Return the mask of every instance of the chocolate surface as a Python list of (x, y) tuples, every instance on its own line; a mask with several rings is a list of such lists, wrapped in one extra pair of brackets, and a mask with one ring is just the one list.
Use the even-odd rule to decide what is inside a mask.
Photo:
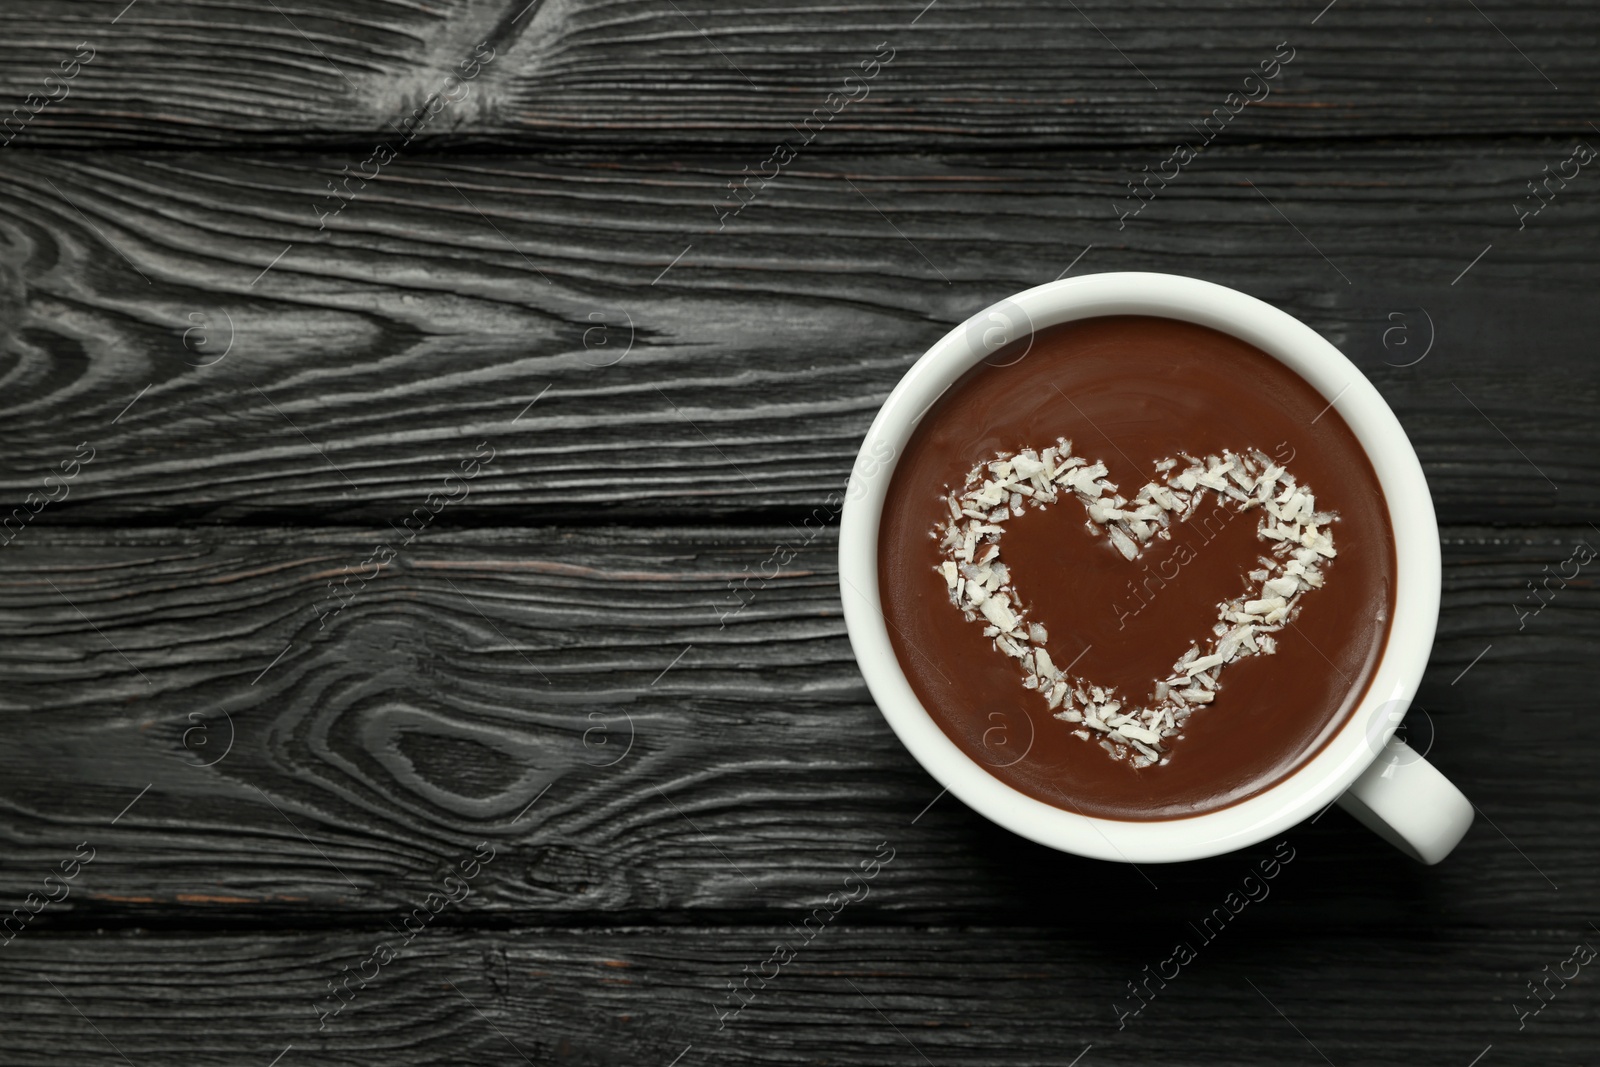
[[(1293, 771), (1330, 739), (1365, 692), (1386, 639), (1394, 596), (1394, 545), (1382, 493), (1370, 463), (1339, 412), (1293, 371), (1241, 340), (1199, 325), (1148, 316), (1109, 316), (1049, 327), (982, 363), (953, 385), (924, 416), (896, 465), (885, 505), (879, 543), (880, 592), (893, 646), (918, 699), (950, 738), (990, 773), (1033, 798), (1084, 814), (1130, 820), (1172, 818), (1215, 810), (1258, 793)], [(1338, 552), (1323, 588), (1306, 592), (1272, 655), (1241, 658), (1221, 671), (1216, 701), (1196, 711), (1164, 763), (1139, 770), (1072, 734), (1073, 726), (1054, 717), (1038, 693), (1023, 689), (1017, 665), (949, 601), (933, 529), (946, 512), (943, 496), (995, 453), (1050, 446), (1063, 436), (1089, 461), (1102, 460), (1125, 496), (1156, 476), (1154, 464), (1163, 458), (1257, 449), (1276, 459), (1316, 494), (1318, 510), (1338, 513), (1333, 532)], [(1082, 505), (1067, 493), (1059, 503), (1008, 521), (1001, 552), (1032, 620), (1049, 629), (1048, 652), (1070, 674), (1142, 703), (1186, 648), (1209, 639), (1219, 603), (1240, 594), (1268, 545), (1256, 537), (1260, 512), (1205, 505), (1130, 563), (1090, 529)]]

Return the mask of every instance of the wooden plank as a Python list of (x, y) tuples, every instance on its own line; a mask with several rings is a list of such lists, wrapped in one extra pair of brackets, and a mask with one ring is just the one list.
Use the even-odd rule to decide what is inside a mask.
[[(1534, 15), (1508, 0), (1442, 9), (1424, 2), (1295, 9), (1260, 3), (1013, 3), (1001, 7), (959, 0), (821, 11), (767, 2), (738, 6), (455, 0), (423, 6), (378, 0), (237, 6), (104, 0), (71, 13), (18, 5), (5, 13), (0, 98), (27, 120), (17, 146), (364, 145), (440, 93), (458, 97), (426, 123), (422, 141), (505, 147), (656, 144), (741, 145), (753, 171), (773, 146), (812, 118), (827, 149), (1052, 148), (1089, 144), (1171, 144), (1239, 94), (1261, 99), (1230, 125), (1224, 140), (1554, 134), (1588, 136), (1598, 80), (1590, 56), (1600, 14), (1580, 0), (1546, 3)], [(67, 81), (46, 83), (83, 41), (95, 57)], [(1292, 57), (1270, 82), (1248, 83), (1275, 55)], [(482, 42), (494, 58), (463, 71)], [(447, 78), (476, 71), (463, 89)]]
[[(329, 614), (327, 584), (357, 572), (392, 531), (81, 531), (8, 548), (0, 578), (0, 710), (9, 740), (0, 750), (1, 901), (15, 908), (84, 841), (98, 852), (69, 898), (39, 916), (40, 930), (254, 915), (281, 922), (380, 914), (425, 888), (482, 840), (504, 855), (475, 885), (482, 914), (559, 919), (769, 913), (815, 903), (818, 872), (851, 867), (855, 855), (890, 837), (903, 853), (874, 907), (901, 920), (1030, 912), (1063, 892), (1140, 897), (1141, 915), (1170, 924), (1238, 864), (1237, 857), (1144, 871), (1061, 856), (1002, 834), (941, 791), (894, 739), (866, 694), (842, 628), (831, 530), (800, 546), (793, 528), (429, 530)], [(1588, 575), (1549, 590), (1543, 611), (1519, 617), (1526, 589), (1592, 531), (1453, 528), (1446, 532), (1446, 587), (1440, 639), (1410, 727), (1412, 740), (1464, 787), (1485, 815), (1449, 863), (1423, 870), (1337, 812), (1294, 832), (1309, 890), (1280, 903), (1284, 915), (1360, 914), (1366, 928), (1412, 924), (1418, 900), (1440, 900), (1450, 922), (1582, 923), (1591, 912), (1600, 794), (1584, 756), (1599, 740), (1591, 707), (1600, 616)], [(752, 582), (737, 613), (729, 583), (759, 572), (780, 541), (802, 549), (772, 582)]]
[(1161, 269), (1224, 281), (1296, 313), (1348, 352), (1392, 402), (1421, 454), (1445, 522), (1580, 522), (1600, 505), (1593, 304), (1600, 202), (1571, 188), (1518, 231), (1516, 209), (1529, 180), (1568, 151), (1558, 144), (1229, 151), (1191, 169), (1120, 230), (1130, 158), (1081, 154), (986, 160), (811, 158), (717, 232), (724, 160), (405, 159), (318, 229), (326, 182), (342, 158), (208, 155), (12, 156), (0, 180), (0, 283), (8, 450), (0, 460), (0, 490), (14, 509), (84, 442), (96, 457), (34, 524), (200, 521), (394, 522), (484, 440), (498, 458), (446, 523), (522, 524), (810, 513), (843, 484), (871, 415), (910, 361), (952, 325), (1004, 295), (1073, 270)]
[[(480, 42), (501, 38), (500, 23), (515, 13), (501, 4), (456, 0), (425, 5), (372, 0), (343, 4), (235, 5), (126, 3), (86, 3), (69, 17), (58, 11), (12, 9), (3, 16), (8, 52), (0, 85), (14, 124), (6, 128), (16, 149), (70, 143), (103, 145), (146, 141), (184, 146), (261, 140), (292, 144), (311, 131), (371, 137), (440, 93), (461, 94), (448, 76), (473, 73), (459, 68)], [(455, 100), (445, 120), (427, 123), (429, 135), (485, 106), (481, 65), (464, 99)]]
[[(767, 926), (460, 931), (426, 926), (407, 946), (392, 927), (305, 935), (282, 931), (19, 938), (0, 957), (0, 987), (8, 1006), (7, 1049), (14, 1061), (117, 1065), (172, 1062), (298, 1064), (314, 1062), (660, 1064), (1071, 1064), (1226, 1064), (1468, 1062), (1485, 1051), (1502, 1063), (1579, 1062), (1600, 1037), (1587, 970), (1564, 987), (1552, 977), (1539, 1014), (1518, 1018), (1535, 1003), (1525, 983), (1556, 970), (1596, 934), (1586, 926), (1552, 929), (1511, 923), (1491, 931), (1443, 928), (1419, 905), (1416, 931), (1395, 933), (1310, 925), (1287, 936), (1272, 926), (1273, 896), (1248, 906), (1204, 941), (1185, 923), (1084, 922), (1060, 915), (1059, 896), (1019, 915), (1019, 924), (882, 929), (854, 917), (877, 891), (801, 936), (806, 911)], [(752, 1000), (730, 1015), (728, 985), (749, 975)], [(1188, 902), (1190, 920), (1200, 924), (1225, 891)], [(1278, 872), (1277, 885), (1307, 882), (1315, 873), (1296, 862)], [(1181, 970), (1162, 966), (1182, 939), (1195, 958)], [(1140, 1013), (1127, 984), (1145, 981), (1150, 973), (1148, 1001)], [(872, 885), (908, 879), (896, 860)], [(780, 943), (794, 954), (784, 966), (766, 965)], [(349, 1000), (329, 989), (350, 975)], [(404, 953), (382, 964), (381, 944)]]

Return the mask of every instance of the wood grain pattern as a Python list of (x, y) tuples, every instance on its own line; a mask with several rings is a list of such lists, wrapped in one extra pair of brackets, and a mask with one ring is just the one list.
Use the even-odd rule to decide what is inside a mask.
[[(271, 4), (145, 3), (85, 3), (72, 15), (15, 3), (1, 11), (0, 99), (20, 107), (82, 40), (98, 51), (63, 96), (31, 119), (18, 147), (344, 145), (365, 141), (446, 88), (446, 77), (483, 41), (496, 51), (467, 94), (428, 126), (426, 142), (492, 147), (730, 145), (766, 151), (841, 90), (858, 96), (826, 124), (829, 149), (1052, 148), (1090, 144), (1167, 144), (1213, 113), (1254, 72), (1286, 40), (1295, 53), (1272, 92), (1226, 136), (1235, 140), (1591, 133), (1597, 78), (1592, 61), (1600, 14), (1580, 0), (1546, 3), (1533, 12), (1506, 0), (1443, 8), (1429, 3), (1307, 5), (1189, 3), (983, 3), (967, 0), (807, 9), (769, 2), (736, 6), (626, 2), (529, 3), (525, 0), (460, 0), (423, 6), (379, 0)], [(883, 43), (893, 49), (893, 60), (863, 89), (843, 83)]]
[(1416, 443), (1445, 522), (1582, 522), (1597, 506), (1593, 306), (1600, 202), (1573, 186), (1519, 232), (1515, 211), (1528, 179), (1568, 150), (1551, 146), (1234, 150), (1197, 164), (1119, 232), (1116, 211), (1131, 172), (1128, 158), (1080, 154), (999, 161), (811, 158), (717, 233), (715, 211), (724, 160), (402, 159), (319, 230), (312, 206), (343, 158), (125, 155), (114, 165), (88, 156), (12, 157), (0, 180), (0, 221), (8, 449), (0, 461), (0, 491), (17, 506), (82, 441), (98, 456), (36, 524), (173, 521), (390, 522), (410, 511), (481, 440), (500, 455), (467, 506), (449, 509), (443, 523), (538, 523), (808, 513), (843, 483), (871, 415), (910, 362), (947, 329), (990, 302), (1067, 270), (1156, 269), (1216, 278), (1286, 308), (1342, 347), (1378, 384)]
[[(884, 929), (860, 924), (841, 911), (720, 1031), (730, 983), (758, 970), (778, 942), (798, 942), (790, 925), (474, 931), (428, 928), (318, 1030), (327, 985), (372, 957), (376, 945), (401, 940), (389, 927), (321, 934), (251, 933), (88, 936), (15, 941), (0, 958), (0, 986), (8, 1006), (8, 1053), (18, 1063), (267, 1063), (290, 1047), (281, 1063), (560, 1063), (581, 1065), (747, 1063), (1067, 1065), (1093, 1045), (1083, 1063), (1271, 1064), (1393, 1062), (1400, 1059), (1466, 1063), (1490, 1044), (1502, 1064), (1582, 1063), (1596, 1022), (1592, 994), (1575, 980), (1518, 1031), (1517, 1004), (1528, 1004), (1527, 981), (1593, 933), (1585, 927), (1399, 932), (1300, 930), (1292, 943), (1260, 931), (1276, 900), (1269, 895), (1206, 943), (1181, 921), (1138, 930), (1071, 917), (1010, 927)], [(1198, 956), (1118, 1030), (1118, 1012), (1139, 1005), (1126, 986), (1168, 957), (1178, 939), (1190, 941)], [(1279, 874), (1281, 886), (1314, 877), (1296, 861)], [(892, 865), (877, 880), (885, 884), (899, 875)], [(1191, 905), (1197, 921), (1212, 901)]]
[[(292, 915), (297, 923), (389, 911), (487, 839), (505, 855), (478, 881), (477, 914), (656, 918), (686, 913), (753, 915), (815, 903), (818, 879), (886, 837), (903, 847), (895, 880), (861, 909), (878, 920), (1039, 914), (1068, 882), (1089, 894), (1140, 895), (1142, 914), (1176, 923), (1192, 901), (1221, 893), (1238, 857), (1142, 871), (1058, 855), (1003, 834), (947, 797), (923, 774), (889, 731), (867, 696), (844, 635), (830, 530), (725, 621), (730, 580), (750, 576), (795, 531), (779, 528), (427, 531), (318, 629), (327, 582), (357, 571), (389, 532), (149, 531), (107, 540), (91, 530), (8, 549), (0, 584), (2, 715), (13, 726), (2, 750), (0, 900), (15, 906), (83, 840), (100, 851), (71, 897), (34, 920), (41, 930), (84, 928), (118, 916), (199, 923), (214, 915)], [(1565, 756), (1595, 743), (1593, 644), (1600, 632), (1587, 575), (1556, 591), (1541, 613), (1519, 619), (1526, 586), (1592, 531), (1447, 529), (1445, 603), (1439, 642), (1409, 730), (1486, 813), (1451, 864), (1421, 869), (1336, 812), (1294, 834), (1312, 878), (1277, 906), (1285, 918), (1321, 924), (1358, 913), (1367, 929), (1437, 922), (1493, 927), (1508, 912), (1525, 922), (1582, 923), (1592, 905), (1600, 811), (1587, 768)]]
[[(702, 1064), (1544, 1064), (1589, 1062), (1600, 1028), (1588, 969), (1518, 1030), (1529, 986), (1596, 933), (1596, 591), (1587, 569), (1536, 600), (1530, 589), (1600, 530), (1595, 292), (1600, 211), (1586, 168), (1519, 230), (1535, 182), (1597, 131), (1594, 4), (1165, 2), (700, 5), (652, 0), (100, 1), (0, 7), (0, 372), (0, 990), (5, 1064)], [(1197, 930), (1272, 846), (1192, 864), (1135, 868), (1065, 857), (1003, 833), (939, 790), (890, 733), (866, 692), (844, 635), (830, 526), (734, 615), (732, 592), (844, 482), (871, 416), (912, 359), (990, 301), (1066, 273), (1132, 269), (1206, 276), (1282, 306), (1336, 342), (1376, 383), (1417, 445), (1444, 525), (1445, 587), (1439, 639), (1407, 733), (1479, 805), (1480, 819), (1447, 864), (1415, 866), (1337, 810), (1292, 830), (1293, 864), (1211, 944)], [(1296, 50), (1271, 89), (1123, 227), (1132, 192), (1284, 40)], [(725, 1029), (728, 984), (755, 970), (884, 842), (894, 861)], [(884, 41), (894, 60), (736, 215), (730, 187), (806, 121)], [(324, 1029), (331, 988), (431, 901), (440, 912)], [(1120, 1030), (1129, 987), (1183, 939), (1200, 957)], [(438, 113), (373, 178), (374, 148), (430, 102)], [(59, 100), (30, 100), (83, 41), (96, 50)], [(456, 473), (492, 447), (469, 490), (408, 538)], [(440, 900), (478, 848), (494, 848), (460, 902)], [(480, 43), (493, 51), (456, 101), (440, 97)]]

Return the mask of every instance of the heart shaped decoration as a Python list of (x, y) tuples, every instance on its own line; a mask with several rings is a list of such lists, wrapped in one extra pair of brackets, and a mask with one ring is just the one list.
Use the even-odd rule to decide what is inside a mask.
[[(1060, 438), (1055, 446), (1006, 454), (972, 468), (963, 486), (947, 495), (950, 518), (934, 527), (946, 559), (938, 565), (953, 603), (970, 622), (981, 622), (996, 648), (1019, 661), (1025, 689), (1037, 690), (1058, 719), (1077, 726), (1074, 733), (1086, 741), (1098, 740), (1111, 757), (1141, 768), (1165, 761), (1171, 744), (1195, 709), (1216, 700), (1221, 670), (1239, 657), (1275, 653), (1274, 633), (1289, 622), (1301, 596), (1324, 585), (1323, 567), (1336, 555), (1330, 525), (1338, 516), (1316, 511), (1314, 495), (1281, 465), (1257, 450), (1197, 458), (1165, 459), (1155, 465), (1157, 475), (1128, 500), (1106, 478), (1107, 466), (1073, 455), (1070, 442)], [(1127, 560), (1136, 561), (1153, 540), (1170, 540), (1172, 525), (1189, 520), (1211, 493), (1220, 505), (1263, 512), (1256, 534), (1266, 549), (1245, 593), (1220, 605), (1207, 647), (1196, 641), (1174, 664), (1169, 678), (1153, 680), (1151, 697), (1140, 706), (1055, 666), (1045, 647), (1049, 637), (1043, 625), (1032, 623), (999, 549), (1006, 522), (1033, 506), (1044, 508), (1066, 493), (1076, 496), (1085, 508), (1090, 527)]]

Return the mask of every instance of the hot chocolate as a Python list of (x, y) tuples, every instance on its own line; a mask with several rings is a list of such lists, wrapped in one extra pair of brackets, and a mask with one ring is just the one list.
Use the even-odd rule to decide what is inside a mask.
[(1335, 407), (1287, 367), (1245, 342), (1201, 326), (1154, 316), (1108, 316), (1049, 327), (999, 352), (955, 383), (923, 417), (898, 461), (883, 512), (879, 546), (880, 593), (892, 643), (918, 699), (953, 742), (1002, 781), (1041, 801), (1084, 814), (1128, 820), (1165, 819), (1215, 810), (1267, 789), (1317, 752), (1361, 699), (1386, 640), (1394, 593), (1394, 546), (1381, 489), (1366, 455)]

